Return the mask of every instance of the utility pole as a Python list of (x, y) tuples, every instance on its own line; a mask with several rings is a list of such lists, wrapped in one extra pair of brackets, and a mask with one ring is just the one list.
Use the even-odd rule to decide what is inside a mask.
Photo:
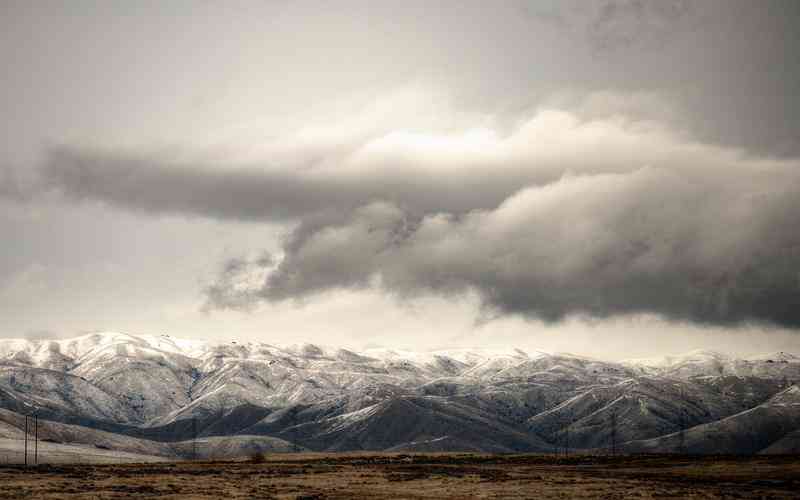
[[(687, 423), (686, 411), (685, 407), (681, 406), (680, 411), (679, 418), (678, 454), (685, 454), (685, 430)], [(680, 396), (680, 403), (683, 405), (686, 401), (686, 396), (682, 385), (679, 392)]]
[(196, 417), (192, 417), (192, 433), (193, 437), (192, 444), (192, 460), (197, 460), (197, 426)]
[(25, 415), (25, 420), (24, 443), (24, 465), (27, 466), (28, 464), (28, 445), (29, 419), (28, 415)]
[(297, 408), (295, 407), (292, 412), (292, 420), (291, 418), (292, 431), (293, 453), (299, 453), (299, 447), (297, 442), (298, 440), (297, 415)]
[(615, 456), (617, 452), (616, 448), (617, 432), (617, 415), (615, 410), (612, 410), (611, 415), (611, 452), (612, 456)]
[(569, 456), (569, 441), (570, 427), (570, 423), (568, 422), (566, 427), (565, 428), (565, 447), (564, 452), (565, 456)]
[(34, 444), (34, 464), (38, 466), (38, 415), (34, 415), (34, 439), (35, 437)]

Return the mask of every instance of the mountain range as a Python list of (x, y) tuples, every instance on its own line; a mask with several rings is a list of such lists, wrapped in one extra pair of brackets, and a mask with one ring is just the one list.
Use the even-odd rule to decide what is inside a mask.
[(284, 346), (262, 343), (188, 341), (165, 336), (105, 332), (58, 340), (0, 340), (0, 447), (23, 439), (24, 415), (39, 416), (39, 438), (50, 445), (81, 445), (124, 454), (170, 458), (228, 458), (261, 452), (370, 450), (377, 451), (571, 452), (728, 453), (797, 453), (800, 448), (800, 357), (783, 352), (738, 359), (711, 351), (694, 351), (684, 355), (613, 362), (562, 353), (529, 353), (522, 350), (451, 349), (426, 353), (376, 348), (359, 351), (306, 344)]

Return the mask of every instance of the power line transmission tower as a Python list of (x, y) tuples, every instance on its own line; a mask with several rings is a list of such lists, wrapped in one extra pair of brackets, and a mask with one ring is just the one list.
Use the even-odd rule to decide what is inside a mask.
[(192, 460), (197, 460), (197, 424), (196, 417), (192, 417)]
[(297, 407), (294, 407), (291, 414), (292, 436), (292, 441), (293, 445), (292, 449), (294, 453), (299, 452), (298, 439), (297, 411)]
[(612, 414), (612, 452), (615, 456), (617, 453), (617, 415), (615, 410)]
[[(678, 445), (678, 454), (685, 454), (685, 429), (687, 426), (687, 422), (686, 411), (685, 407), (681, 406), (679, 414), (679, 422)], [(686, 396), (683, 388), (681, 385), (679, 393), (679, 401), (682, 406), (686, 402)]]
[[(216, 433), (225, 446), (233, 440), (233, 433), (228, 433), (226, 426), (223, 425), (225, 414), (225, 407), (223, 403), (219, 408), (217, 417), (216, 422), (216, 426), (222, 430), (222, 432), (218, 431)], [(217, 458), (216, 454), (212, 455), (210, 450), (206, 450), (205, 460), (211, 459), (213, 460)], [(207, 435), (210, 435), (208, 429), (207, 431)], [(213, 434), (213, 427), (212, 432)]]
[(571, 420), (568, 412), (563, 420), (567, 423), (564, 428), (564, 455), (567, 456), (569, 455), (569, 444), (570, 430)]
[(28, 415), (25, 415), (25, 420), (24, 443), (24, 465), (27, 466), (28, 464), (28, 443), (29, 423), (29, 419)]

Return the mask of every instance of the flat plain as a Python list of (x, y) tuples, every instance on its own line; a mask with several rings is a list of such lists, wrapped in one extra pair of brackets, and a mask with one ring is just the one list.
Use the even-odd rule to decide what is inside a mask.
[(128, 464), (43, 465), (29, 468), (14, 465), (0, 466), (0, 498), (86, 499), (146, 498), (201, 499), (224, 498), (338, 499), (349, 498), (678, 498), (798, 498), (800, 494), (800, 456), (745, 457), (723, 456), (584, 456), (441, 454), (271, 454), (256, 461), (175, 462)]

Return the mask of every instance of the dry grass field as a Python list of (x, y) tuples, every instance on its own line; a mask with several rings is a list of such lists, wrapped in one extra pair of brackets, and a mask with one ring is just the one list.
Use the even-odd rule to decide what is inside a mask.
[(404, 454), (284, 454), (265, 457), (265, 461), (152, 463), (148, 464), (58, 465), (33, 467), (9, 466), (0, 467), (0, 498), (73, 499), (152, 498), (198, 499), (277, 498), (302, 499), (385, 498), (797, 498), (800, 494), (800, 457), (676, 457), (660, 456), (604, 457), (577, 456), (558, 458), (538, 455)]

